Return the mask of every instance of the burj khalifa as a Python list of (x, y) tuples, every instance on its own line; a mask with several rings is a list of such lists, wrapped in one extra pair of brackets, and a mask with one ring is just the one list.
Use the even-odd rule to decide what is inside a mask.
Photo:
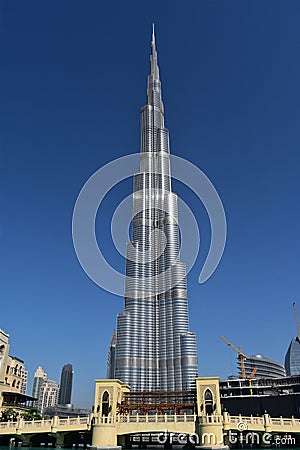
[(141, 109), (141, 134), (140, 171), (134, 177), (132, 232), (132, 240), (127, 243), (126, 265), (125, 302), (124, 312), (118, 315), (117, 322), (114, 377), (129, 385), (132, 391), (177, 391), (188, 390), (194, 387), (198, 371), (196, 336), (189, 330), (188, 299), (186, 281), (186, 268), (184, 263), (180, 261), (180, 241), (178, 217), (177, 195), (171, 190), (169, 131), (164, 124), (164, 112), (154, 31), (153, 28), (151, 47), (150, 68), (147, 85), (147, 104)]

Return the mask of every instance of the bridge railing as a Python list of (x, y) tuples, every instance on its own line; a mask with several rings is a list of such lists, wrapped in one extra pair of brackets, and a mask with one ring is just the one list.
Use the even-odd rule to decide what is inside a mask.
[(57, 423), (58, 426), (71, 425), (82, 425), (89, 424), (91, 420), (91, 416), (84, 416), (86, 417), (82, 417), (70, 418), (71, 417), (65, 418), (60, 418)]
[(42, 420), (26, 421), (19, 421), (18, 425), (17, 423), (17, 428), (33, 428), (31, 427), (38, 428), (51, 427), (52, 423), (52, 420), (50, 419), (43, 420), (42, 418)]
[(299, 427), (300, 429), (300, 419), (297, 419), (293, 417), (291, 418), (285, 418), (281, 417), (279, 418), (275, 418), (269, 417), (269, 421), (270, 425), (277, 426), (279, 425), (284, 426), (292, 426)]
[(17, 424), (17, 422), (13, 422), (9, 421), (7, 422), (0, 422), (0, 430), (6, 430), (12, 428), (16, 428)]
[(64, 418), (54, 417), (51, 419), (46, 419), (30, 421), (25, 421), (23, 418), (16, 421), (0, 422), (0, 433), (7, 434), (11, 429), (11, 434), (16, 430), (23, 430), (28, 433), (35, 429), (38, 433), (48, 429), (64, 430), (65, 429), (82, 429), (86, 427), (88, 430), (93, 425), (137, 423), (160, 423), (195, 422), (198, 420), (200, 424), (212, 424), (210, 423), (220, 424), (228, 428), (239, 428), (239, 424), (244, 424), (249, 431), (253, 425), (254, 429), (266, 428), (278, 430), (283, 428), (288, 429), (294, 429), (300, 432), (300, 419), (293, 418), (285, 418), (281, 417), (277, 418), (271, 417), (267, 414), (260, 416), (231, 416), (226, 412), (222, 415), (202, 416), (183, 414), (166, 414), (162, 415), (156, 414), (115, 415), (101, 416), (92, 414), (88, 416), (72, 418)]
[(135, 414), (137, 415), (131, 415), (118, 415), (98, 416), (94, 416), (94, 424), (98, 425), (102, 424), (129, 423), (166, 423), (189, 422), (196, 422), (197, 418), (197, 414), (190, 415), (186, 414), (182, 415), (167, 415), (169, 414), (161, 415), (156, 414), (154, 415), (149, 414), (145, 415)]
[(89, 426), (92, 422), (93, 414), (88, 416), (80, 417), (76, 417), (60, 418), (56, 416), (51, 419), (46, 419), (26, 421), (21, 418), (16, 421), (0, 422), (0, 432), (4, 430), (13, 429), (33, 429), (40, 430), (38, 429), (61, 428), (66, 428), (69, 426), (73, 427), (85, 425)]
[(277, 418), (272, 417), (267, 414), (258, 417), (254, 416), (241, 416), (243, 415), (235, 416), (230, 416), (227, 412), (224, 415), (224, 424), (243, 424), (247, 425), (247, 427), (251, 429), (251, 425), (257, 425), (265, 427), (269, 426), (270, 427), (291, 427), (300, 428), (300, 419), (293, 418), (285, 418), (281, 417)]
[[(264, 425), (265, 423), (264, 417), (248, 416), (240, 416), (242, 415), (236, 416), (231, 416), (228, 414), (226, 415), (224, 415), (225, 420), (223, 421), (225, 422), (233, 424), (239, 424), (243, 423), (249, 425), (253, 424), (258, 425)], [(228, 421), (225, 419), (228, 418)]]
[(223, 417), (222, 415), (208, 415), (204, 416), (200, 416), (199, 419), (199, 423), (202, 424), (214, 423), (219, 424), (224, 422)]

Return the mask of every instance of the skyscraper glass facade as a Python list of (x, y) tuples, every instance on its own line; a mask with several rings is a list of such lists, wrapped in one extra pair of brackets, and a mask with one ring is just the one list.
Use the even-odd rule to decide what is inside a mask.
[(65, 365), (64, 365), (61, 373), (61, 377), (60, 384), (58, 401), (60, 405), (64, 405), (71, 404), (72, 391), (73, 377), (73, 369), (72, 364), (67, 364)]
[(196, 336), (189, 329), (188, 305), (185, 264), (180, 261), (180, 248), (177, 199), (171, 187), (169, 133), (164, 124), (164, 113), (154, 32), (152, 38), (151, 67), (147, 85), (147, 103), (141, 110), (141, 142), (140, 171), (134, 177), (132, 240), (127, 245), (125, 298), (125, 308), (123, 313), (118, 315), (117, 323), (115, 365), (115, 377), (130, 385), (133, 391), (153, 391), (158, 390), (169, 391), (190, 389), (194, 384), (198, 371)]
[(285, 367), (287, 376), (300, 374), (300, 343), (297, 337), (291, 341), (291, 342), (287, 351), (285, 359)]

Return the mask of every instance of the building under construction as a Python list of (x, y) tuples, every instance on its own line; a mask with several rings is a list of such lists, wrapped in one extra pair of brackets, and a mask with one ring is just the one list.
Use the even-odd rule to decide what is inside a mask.
[(222, 409), (227, 411), (232, 415), (244, 415), (248, 416), (253, 415), (262, 415), (266, 412), (273, 417), (291, 417), (300, 418), (300, 376), (290, 376), (292, 377), (272, 378), (262, 378), (246, 379), (236, 378), (220, 381), (220, 393)]
[(142, 414), (185, 414), (194, 414), (196, 411), (196, 390), (192, 390), (188, 391), (179, 391), (161, 392), (157, 391), (149, 392), (126, 392), (119, 407), (119, 414), (133, 414), (137, 413)]

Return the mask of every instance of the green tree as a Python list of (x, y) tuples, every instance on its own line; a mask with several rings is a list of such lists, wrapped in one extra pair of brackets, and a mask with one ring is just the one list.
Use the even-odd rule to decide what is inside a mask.
[(28, 421), (33, 420), (41, 420), (42, 418), (41, 413), (40, 415), (40, 410), (37, 408), (32, 408), (22, 413), (22, 417), (23, 419)]
[(6, 408), (6, 409), (2, 411), (1, 416), (1, 421), (16, 421), (19, 415), (19, 413), (15, 410), (12, 408)]

